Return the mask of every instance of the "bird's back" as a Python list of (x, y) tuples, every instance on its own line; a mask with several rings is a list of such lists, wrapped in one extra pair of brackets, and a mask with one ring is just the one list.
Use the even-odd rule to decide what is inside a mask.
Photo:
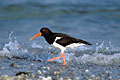
[(86, 45), (92, 45), (90, 43), (83, 40), (74, 38), (66, 34), (60, 33), (54, 33), (54, 36), (55, 38), (58, 37), (60, 38), (57, 40), (56, 39), (56, 43), (60, 43), (58, 44), (65, 46), (69, 45), (73, 43), (85, 44)]

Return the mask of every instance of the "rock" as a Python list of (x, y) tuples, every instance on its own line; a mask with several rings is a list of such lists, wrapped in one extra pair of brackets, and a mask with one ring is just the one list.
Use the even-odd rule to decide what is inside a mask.
[(24, 74), (22, 75), (28, 76), (28, 72), (20, 72), (16, 73), (16, 76), (20, 75)]
[(2, 70), (6, 68), (2, 66), (1, 68)]
[(34, 64), (32, 63), (29, 65), (34, 66)]
[(85, 72), (88, 73), (89, 71), (90, 70), (86, 69)]
[(9, 65), (11, 66), (9, 67), (12, 67), (19, 68), (20, 66), (14, 63), (13, 63)]
[(54, 74), (55, 76), (60, 74), (60, 72), (58, 71), (54, 71)]
[(70, 72), (71, 75), (74, 75), (74, 72)]
[(76, 77), (75, 80), (80, 80), (80, 78), (78, 77)]
[(37, 80), (52, 80), (52, 78), (50, 76), (46, 77), (43, 76), (39, 76), (39, 79)]
[(43, 73), (39, 70), (38, 69), (37, 74), (41, 74)]

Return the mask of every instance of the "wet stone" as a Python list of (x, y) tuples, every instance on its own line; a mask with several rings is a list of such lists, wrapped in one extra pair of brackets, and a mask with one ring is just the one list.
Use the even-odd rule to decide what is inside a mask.
[(60, 72), (58, 71), (54, 71), (54, 74), (55, 76), (60, 74)]
[(71, 75), (74, 75), (74, 72), (70, 72)]
[(11, 66), (9, 67), (13, 67), (18, 68), (21, 67), (15, 63), (13, 63), (9, 65)]
[(28, 74), (28, 72), (20, 72), (16, 73), (16, 76), (20, 75), (24, 75), (27, 76)]
[(6, 68), (4, 67), (3, 65), (1, 68), (2, 70)]
[(86, 69), (85, 72), (88, 73), (89, 71), (90, 70)]
[(38, 70), (37, 72), (38, 74), (42, 74), (41, 70)]

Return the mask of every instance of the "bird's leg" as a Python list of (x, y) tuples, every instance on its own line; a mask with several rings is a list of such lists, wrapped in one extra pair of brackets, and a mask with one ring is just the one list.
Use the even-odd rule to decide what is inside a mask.
[(55, 57), (47, 61), (54, 61), (56, 59), (62, 58), (62, 56), (58, 56), (60, 57)]
[(66, 53), (62, 53), (61, 56), (63, 57), (63, 61), (64, 61), (62, 65), (66, 65), (65, 54)]
[(65, 56), (64, 52), (63, 54), (62, 52), (61, 56), (52, 58), (53, 59), (47, 60), (50, 61), (54, 61), (56, 59), (63, 58), (63, 62), (64, 61), (62, 65), (66, 65)]

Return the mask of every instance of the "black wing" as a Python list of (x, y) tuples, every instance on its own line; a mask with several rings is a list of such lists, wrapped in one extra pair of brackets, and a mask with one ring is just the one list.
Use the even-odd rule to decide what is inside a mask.
[(90, 43), (80, 39), (73, 38), (68, 35), (64, 34), (55, 34), (60, 37), (63, 37), (55, 42), (61, 45), (66, 46), (72, 43), (79, 43), (88, 45), (92, 45)]

